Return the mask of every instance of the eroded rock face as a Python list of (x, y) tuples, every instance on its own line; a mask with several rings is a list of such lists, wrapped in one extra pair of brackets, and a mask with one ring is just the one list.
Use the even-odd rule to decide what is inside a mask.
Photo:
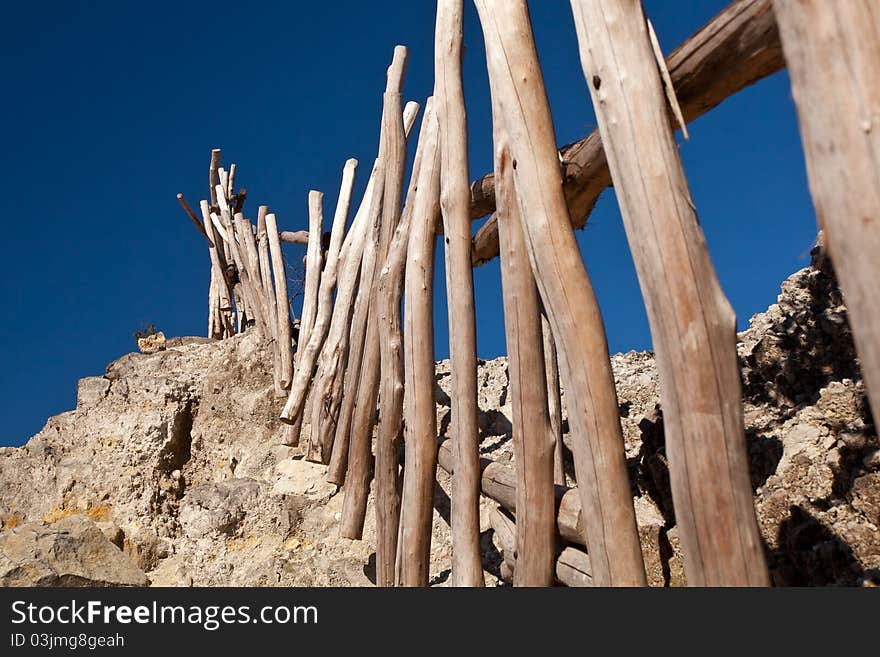
[(146, 586), (149, 582), (144, 572), (107, 537), (100, 527), (84, 516), (74, 515), (62, 519), (50, 525), (42, 522), (27, 523), (0, 533), (0, 586)]
[[(297, 449), (281, 445), (283, 430), (277, 419), (284, 400), (274, 397), (270, 354), (257, 336), (251, 333), (220, 342), (197, 338), (172, 338), (155, 354), (130, 354), (109, 365), (105, 375), (81, 380), (76, 410), (49, 419), (44, 429), (21, 448), (0, 448), (0, 544), (34, 535), (33, 544), (44, 544), (76, 518), (91, 525), (89, 535), (156, 585), (371, 585), (375, 572), (375, 512), (370, 497), (363, 542), (337, 537), (342, 497), (324, 478), (325, 467), (303, 461)], [(877, 581), (880, 568), (880, 447), (868, 408), (839, 290), (827, 263), (795, 273), (784, 283), (777, 303), (755, 317), (740, 338), (746, 432), (756, 509), (774, 581), (778, 584), (865, 584)], [(670, 489), (656, 367), (652, 354), (630, 352), (612, 357), (639, 530), (650, 584), (657, 586), (686, 584)], [(513, 466), (506, 359), (481, 360), (478, 379), (482, 455)], [(451, 559), (449, 516), (450, 478), (440, 470), (435, 496), (431, 569), (432, 584), (447, 584)], [(0, 577), (60, 584), (80, 582), (133, 583), (104, 573), (32, 566), (30, 580), (20, 573), (36, 552), (17, 547), (14, 563), (7, 550)], [(481, 543), (488, 584), (498, 583), (501, 561), (488, 518), (494, 502), (481, 499)], [(450, 370), (446, 361), (437, 364), (438, 431), (448, 435)], [(568, 451), (566, 469), (570, 485), (575, 477)]]

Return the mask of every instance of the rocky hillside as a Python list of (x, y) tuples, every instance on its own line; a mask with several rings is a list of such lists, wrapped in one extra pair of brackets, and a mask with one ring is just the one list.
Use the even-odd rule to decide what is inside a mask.
[[(336, 531), (342, 496), (323, 479), (324, 467), (304, 462), (295, 449), (280, 445), (279, 410), (263, 345), (251, 334), (220, 342), (188, 337), (168, 341), (166, 350), (151, 354), (129, 354), (109, 365), (104, 376), (80, 380), (76, 410), (54, 417), (22, 448), (0, 448), (0, 585), (369, 585), (373, 579), (375, 523), (370, 506), (363, 542), (340, 539)], [(738, 345), (743, 374), (747, 436), (757, 511), (775, 583), (782, 585), (861, 585), (880, 582), (880, 445), (867, 405), (840, 294), (827, 263), (817, 263), (784, 281), (778, 303), (753, 318)], [(669, 487), (656, 370), (651, 353), (630, 352), (613, 358), (636, 507), (650, 582), (656, 586), (685, 584)], [(506, 362), (498, 359), (480, 364), (480, 402), (484, 457), (512, 462)], [(450, 560), (448, 478), (441, 473), (435, 500), (432, 578), (440, 586), (448, 580)], [(483, 549), (488, 583), (497, 584), (499, 557), (487, 519), (493, 503), (483, 499)], [(449, 363), (439, 363), (437, 396), (440, 431), (448, 426)]]

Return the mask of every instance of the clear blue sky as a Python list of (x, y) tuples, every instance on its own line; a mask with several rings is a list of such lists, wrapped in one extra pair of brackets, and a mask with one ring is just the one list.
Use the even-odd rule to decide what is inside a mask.
[[(0, 57), (2, 154), (4, 272), (0, 284), (4, 320), (0, 345), (2, 422), (0, 444), (20, 444), (41, 428), (48, 416), (74, 408), (77, 378), (102, 373), (107, 363), (134, 348), (133, 331), (150, 321), (169, 335), (204, 335), (210, 262), (204, 243), (178, 207), (174, 194), (182, 191), (193, 204), (205, 196), (210, 148), (222, 147), (225, 161), (238, 163), (238, 181), (248, 188), (251, 213), (259, 202), (272, 206), (283, 229), (304, 229), (307, 224), (307, 190), (325, 191), (326, 215), (331, 216), (345, 158), (360, 159), (359, 191), (375, 156), (384, 76), (395, 43), (411, 47), (406, 98), (421, 101), (432, 91), (434, 3), (426, 1), (209, 3), (177, 2), (12, 3), (4, 9)], [(693, 124), (681, 152), (718, 274), (743, 326), (749, 317), (775, 301), (780, 281), (807, 262), (815, 226), (788, 79), (783, 72), (743, 92)], [(601, 302), (612, 351), (650, 348), (650, 335), (613, 192), (605, 192), (579, 241)], [(574, 142), (596, 126), (580, 65), (568, 0), (532, 1), (533, 22), (560, 143)], [(481, 33), (473, 5), (467, 2), (465, 82), (470, 128), (471, 179), (490, 170), (492, 153), (489, 96)], [(667, 53), (726, 6), (726, 0), (648, 0), (644, 3)], [(505, 353), (498, 261), (475, 271), (480, 357)], [(442, 251), (438, 256), (437, 357), (448, 355)]]

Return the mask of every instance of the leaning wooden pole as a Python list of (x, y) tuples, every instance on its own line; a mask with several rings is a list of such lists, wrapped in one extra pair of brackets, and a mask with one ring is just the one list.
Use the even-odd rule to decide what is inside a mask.
[[(323, 258), (321, 242), (323, 234), (323, 193), (311, 189), (308, 196), (309, 216), (309, 241), (306, 257), (306, 272), (303, 302), (300, 321), (300, 329), (296, 347), (294, 363), (295, 367), (294, 382), (300, 374), (306, 349), (317, 314), (318, 296)], [(301, 414), (292, 420), (283, 412), (279, 419), (292, 426), (287, 431), (286, 445), (299, 445), (303, 418)]]
[[(692, 121), (746, 87), (784, 68), (785, 64), (770, 0), (736, 0), (668, 56), (667, 65), (685, 120)], [(611, 185), (611, 179), (598, 130), (586, 137), (559, 150), (559, 158), (563, 171), (564, 187), (573, 227), (582, 228), (602, 192)], [(480, 229), (474, 238), (473, 259), (475, 265), (481, 265), (498, 255), (497, 224), (493, 215)], [(494, 211), (494, 176), (490, 174), (472, 183), (471, 217), (475, 219)]]
[(625, 458), (616, 393), (602, 317), (575, 238), (563, 190), (552, 120), (525, 0), (476, 0), (485, 38), (489, 73), (509, 137), (516, 190), (520, 203), (524, 235), (538, 286), (558, 344), (569, 414), (576, 473), (583, 502), (587, 539), (597, 585), (646, 585), (646, 580)]
[(697, 586), (756, 586), (770, 583), (754, 509), (744, 433), (734, 313), (720, 286), (695, 211), (673, 134), (672, 115), (640, 0), (571, 0), (584, 73), (591, 93), (617, 197), (648, 313), (659, 373), (668, 460), (677, 526), (680, 530), (688, 583)]
[(441, 162), (441, 208), (445, 237), (446, 272), (452, 381), (450, 434), (455, 442), (459, 465), (452, 484), (451, 524), (453, 546), (452, 579), (457, 586), (484, 586), (479, 540), (479, 438), (477, 398), (477, 357), (473, 278), (471, 259), (470, 195), (469, 191), (467, 125), (462, 79), (463, 0), (438, 0), (435, 33), (435, 101), (440, 134)]
[(315, 315), (313, 325), (308, 333), (308, 341), (302, 344), (302, 350), (298, 349), (297, 370), (291, 388), (291, 392), (281, 416), (290, 421), (298, 421), (302, 414), (313, 376), (316, 360), (327, 334), (333, 310), (333, 294), (336, 288), (338, 263), (350, 207), (353, 188), (358, 163), (356, 159), (348, 159), (344, 165), (340, 192), (331, 228), (331, 236), (317, 294)]
[(832, 2), (817, 0), (775, 0), (774, 4), (798, 114), (810, 188), (820, 228), (824, 230), (829, 254), (843, 291), (871, 407), (875, 417), (880, 417), (880, 264), (877, 257), (880, 246), (880, 8), (873, 0), (851, 0)]
[(278, 237), (277, 219), (274, 213), (267, 213), (265, 218), (272, 271), (274, 282), (278, 343), (281, 361), (281, 374), (280, 379), (282, 388), (286, 389), (290, 384), (292, 377), (292, 363), (293, 357), (291, 335), (291, 327), (286, 273), (280, 241)]
[[(377, 313), (380, 353), (380, 367), (379, 420), (376, 444), (375, 484), (377, 585), (386, 587), (395, 585), (395, 565), (397, 552), (401, 498), (400, 451), (403, 435), (404, 375), (403, 348), (403, 332), (401, 322), (401, 305), (410, 229), (416, 199), (421, 163), (427, 141), (436, 137), (429, 134), (434, 122), (423, 121), (413, 164), (405, 206), (389, 247), (388, 255), (380, 272), (377, 287)], [(425, 113), (432, 111), (430, 99)]]
[[(352, 237), (349, 247), (343, 247), (345, 254), (331, 325), (321, 358), (320, 367), (313, 396), (312, 425), (309, 452), (309, 458), (315, 458), (320, 451), (320, 460), (335, 467), (328, 468), (328, 480), (342, 483), (347, 465), (348, 441), (348, 430), (341, 434), (345, 445), (335, 445), (336, 428), (342, 423), (341, 403), (349, 368), (355, 358), (360, 359), (356, 352), (352, 358), (351, 329), (355, 324), (358, 301), (354, 301), (361, 269), (369, 236), (372, 232), (372, 217), (373, 190), (382, 183), (380, 162), (377, 158), (353, 225), (359, 226), (359, 234), (346, 236), (346, 243)], [(416, 120), (420, 107), (418, 103), (411, 101), (406, 104), (403, 114), (404, 129), (408, 138)]]
[(436, 232), (440, 211), (440, 156), (438, 140), (439, 127), (433, 108), (433, 101), (429, 100), (424, 114), (422, 131), (426, 135), (420, 167), (418, 184), (407, 251), (405, 282), (404, 354), (405, 438), (406, 460), (404, 470), (397, 566), (397, 584), (404, 586), (428, 586), (429, 576), (433, 497), (437, 463), (434, 338), (433, 309), (434, 269)]
[(403, 116), (402, 89), (409, 50), (402, 46), (396, 46), (392, 63), (388, 71), (387, 85), (384, 95), (381, 133), (384, 168), (384, 178), (381, 221), (379, 225), (376, 264), (371, 277), (360, 281), (370, 301), (361, 368), (361, 374), (351, 426), (348, 466), (345, 485), (345, 495), (340, 523), (340, 534), (345, 537), (361, 539), (371, 479), (371, 449), (380, 379), (380, 350), (378, 324), (377, 290), (379, 269), (386, 259), (394, 229), (400, 217), (406, 161), (406, 140)]
[(545, 371), (541, 311), (538, 291), (529, 261), (513, 179), (512, 161), (502, 114), (497, 102), (493, 102), (493, 130), (495, 145), (495, 172), (505, 330), (508, 356), (509, 391), (512, 413), (512, 433), (517, 481), (516, 569), (514, 583), (518, 586), (551, 586), (553, 581), (555, 539), (554, 496), (554, 452), (555, 442), (550, 422), (547, 387), (536, 375)]
[(562, 423), (562, 408), (558, 361), (556, 345), (550, 324), (546, 314), (542, 313), (543, 353), (544, 353), (545, 371), (551, 431), (555, 441), (554, 454), (554, 482), (558, 485), (566, 485), (564, 462), (564, 449)]

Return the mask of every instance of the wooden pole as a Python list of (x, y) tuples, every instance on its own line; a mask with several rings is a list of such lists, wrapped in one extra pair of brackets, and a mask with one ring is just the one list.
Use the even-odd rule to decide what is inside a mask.
[(820, 228), (826, 236), (828, 251), (844, 295), (871, 407), (875, 417), (880, 417), (880, 265), (876, 257), (880, 243), (880, 40), (880, 8), (871, 0), (853, 0), (834, 2), (776, 0), (774, 4), (791, 77), (792, 89), (797, 108), (810, 188)]
[(543, 349), (545, 365), (545, 376), (546, 380), (551, 433), (554, 438), (554, 483), (558, 485), (566, 485), (566, 478), (564, 464), (564, 451), (562, 423), (562, 406), (557, 353), (555, 341), (549, 321), (546, 314), (542, 312)]
[(433, 111), (429, 98), (414, 159), (405, 206), (391, 242), (388, 255), (379, 275), (377, 290), (377, 312), (381, 370), (379, 420), (376, 444), (375, 497), (377, 537), (377, 585), (386, 587), (395, 585), (395, 564), (397, 553), (401, 497), (400, 464), (400, 450), (403, 432), (404, 374), (403, 349), (403, 333), (401, 323), (401, 305), (410, 229), (416, 198), (422, 160), (426, 146), (436, 148), (436, 133), (431, 134), (437, 123), (427, 114)]
[(203, 225), (210, 241), (209, 252), (212, 264), (212, 270), (216, 270), (218, 295), (218, 309), (222, 318), (222, 324), (220, 328), (215, 327), (218, 333), (222, 331), (226, 338), (234, 332), (231, 320), (232, 300), (232, 293), (225, 275), (227, 265), (219, 236), (210, 218), (210, 211), (207, 201), (202, 200), (200, 204)]
[[(323, 202), (323, 193), (313, 190), (309, 192), (309, 207), (310, 235), (306, 258), (306, 271), (304, 295), (300, 320), (300, 328), (295, 355), (295, 381), (304, 365), (303, 360), (317, 314), (318, 294), (322, 270)], [(289, 440), (286, 444), (295, 445), (299, 444), (303, 418), (301, 414), (294, 419), (289, 419), (283, 411), (279, 419), (293, 427), (288, 435)]]
[(555, 441), (551, 429), (546, 385), (535, 384), (535, 373), (545, 372), (540, 301), (528, 257), (514, 185), (512, 163), (503, 117), (497, 102), (493, 102), (493, 129), (495, 145), (495, 170), (497, 213), (499, 220), (499, 231), (503, 300), (508, 362), (509, 391), (512, 413), (512, 433), (517, 480), (517, 520), (515, 585), (520, 586), (550, 586), (553, 582), (554, 556), (554, 496), (553, 465)]
[[(770, 0), (737, 0), (673, 52), (667, 59), (667, 65), (685, 121), (692, 121), (744, 88), (784, 68), (785, 64)], [(564, 187), (573, 227), (582, 228), (601, 193), (612, 184), (598, 131), (594, 131), (590, 136), (560, 149), (558, 160), (562, 163)], [(497, 224), (493, 216), (476, 233), (473, 246), (473, 262), (477, 267), (498, 255)], [(472, 184), (471, 218), (475, 219), (495, 211), (494, 174), (489, 174)]]
[(202, 235), (211, 243), (211, 239), (201, 222), (197, 217), (186, 201), (182, 193), (178, 193), (177, 198), (180, 204), (188, 216)]
[(660, 379), (660, 391), (676, 521), (680, 529), (688, 583), (698, 586), (756, 586), (770, 584), (762, 543), (754, 510), (744, 432), (739, 366), (736, 355), (736, 317), (720, 286), (695, 211), (670, 122), (672, 117), (640, 0), (571, 0), (584, 72), (593, 101), (615, 189), (647, 309)]
[(282, 372), (277, 303), (269, 250), (269, 243), (266, 219), (268, 212), (268, 207), (263, 205), (258, 207), (257, 234), (257, 241), (261, 279), (266, 307), (268, 312), (269, 331), (272, 337), (273, 369), (273, 380), (276, 396), (281, 396), (285, 393), (281, 380)]
[[(340, 523), (340, 536), (361, 539), (370, 484), (371, 445), (380, 377), (380, 351), (377, 310), (378, 270), (374, 267), (373, 276), (361, 279), (361, 286), (369, 295), (368, 325), (365, 334), (361, 376), (352, 420), (345, 494)], [(392, 63), (389, 69), (383, 109), (381, 134), (382, 144), (381, 151), (384, 164), (384, 178), (381, 219), (376, 263), (381, 265), (386, 259), (394, 229), (400, 217), (406, 160), (406, 140), (402, 116), (403, 108), (401, 93), (408, 55), (407, 48), (396, 45)]]
[[(339, 320), (344, 323), (339, 328), (339, 346), (330, 351), (326, 367), (319, 376), (319, 392), (314, 403), (321, 403), (320, 410), (313, 411), (313, 418), (320, 412), (317, 435), (320, 441), (322, 460), (329, 459), (328, 480), (341, 485), (344, 481), (347, 468), (350, 425), (360, 368), (367, 306), (369, 295), (359, 294), (352, 309), (348, 309), (349, 302), (340, 308), (348, 310), (349, 316)], [(363, 235), (360, 239), (359, 255), (352, 259), (352, 295), (358, 291), (358, 280), (363, 280), (364, 272), (372, 272), (375, 261), (375, 249), (373, 237), (376, 233), (375, 224), (381, 211), (381, 198), (384, 191), (384, 170), (378, 157), (358, 213), (365, 216)], [(404, 107), (403, 117), (405, 132), (408, 138), (420, 109), (418, 103), (410, 102)], [(347, 407), (343, 397), (344, 392), (352, 405)], [(337, 295), (337, 307), (339, 307), (341, 295)]]
[[(585, 551), (569, 546), (560, 546), (554, 557), (553, 573), (556, 581), (566, 586), (573, 587), (593, 587), (592, 574), (592, 569), (589, 557)], [(501, 548), (503, 559), (510, 573), (506, 579), (516, 582), (520, 564), (517, 538), (519, 521), (515, 523), (497, 507), (490, 514), (490, 521)]]
[(441, 165), (441, 209), (444, 227), (450, 350), (452, 369), (451, 421), (450, 434), (455, 441), (459, 463), (452, 485), (451, 524), (453, 547), (452, 580), (456, 586), (484, 586), (479, 539), (479, 431), (477, 419), (477, 355), (469, 208), (467, 126), (462, 77), (463, 0), (438, 0), (435, 30), (435, 99), (440, 130)]
[(218, 169), (221, 159), (221, 149), (212, 149), (209, 167), (209, 184), (211, 207), (215, 208), (219, 207), (218, 202), (216, 187), (219, 183)]
[(433, 310), (436, 231), (440, 216), (440, 167), (439, 128), (433, 103), (430, 98), (424, 115), (422, 131), (425, 137), (411, 222), (405, 277), (404, 391), (406, 463), (404, 468), (397, 567), (397, 584), (404, 586), (428, 586), (429, 576), (433, 497), (437, 462)]
[(267, 213), (265, 217), (268, 243), (274, 280), (274, 284), (278, 342), (281, 362), (281, 371), (280, 382), (283, 389), (288, 387), (292, 378), (292, 349), (290, 316), (286, 274), (280, 242), (278, 238), (277, 220), (274, 213)]
[(521, 210), (523, 229), (536, 280), (559, 347), (569, 415), (576, 472), (583, 504), (588, 544), (597, 585), (644, 586), (646, 582), (627, 469), (615, 387), (600, 310), (574, 235), (564, 194), (551, 115), (533, 38), (527, 7), (524, 0), (476, 0), (485, 38), (489, 73), (509, 138), (515, 184)]
[(327, 335), (333, 309), (333, 295), (336, 288), (338, 263), (350, 207), (353, 188), (358, 162), (354, 159), (349, 159), (344, 166), (340, 192), (332, 225), (330, 242), (317, 296), (316, 311), (313, 326), (308, 335), (308, 342), (304, 344), (301, 354), (298, 348), (297, 369), (292, 385), (289, 398), (282, 412), (282, 417), (290, 421), (297, 421), (301, 418), (314, 373), (316, 360)]

